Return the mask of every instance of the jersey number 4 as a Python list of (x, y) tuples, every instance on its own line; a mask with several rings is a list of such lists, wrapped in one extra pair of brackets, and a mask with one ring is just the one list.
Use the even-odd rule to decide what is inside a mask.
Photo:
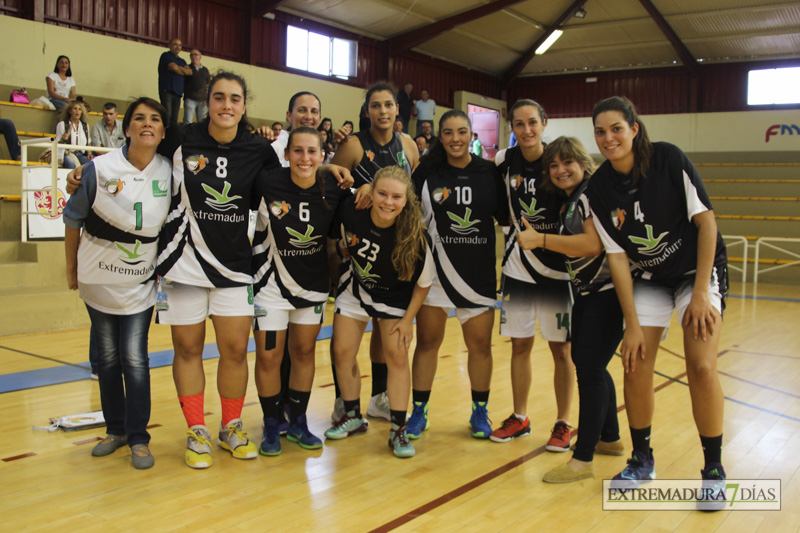
[(639, 221), (639, 222), (644, 223), (644, 214), (641, 209), (639, 200), (638, 202), (637, 200), (634, 205), (634, 218)]

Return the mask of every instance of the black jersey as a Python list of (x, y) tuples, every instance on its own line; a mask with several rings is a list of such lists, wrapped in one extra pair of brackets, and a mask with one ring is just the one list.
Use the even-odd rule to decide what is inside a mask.
[(393, 132), (392, 140), (385, 145), (380, 145), (372, 136), (369, 129), (358, 132), (355, 136), (359, 141), (364, 151), (362, 159), (358, 165), (353, 171), (354, 185), (357, 188), (367, 183), (371, 183), (376, 172), (382, 168), (389, 166), (400, 166), (407, 174), (411, 175), (411, 167), (405, 152), (402, 137), (399, 133)]
[[(604, 250), (597, 256), (575, 258), (566, 256), (566, 265), (573, 287), (581, 294), (591, 293), (609, 289), (613, 287), (611, 280), (610, 270)], [(560, 212), (560, 234), (565, 235), (578, 235), (584, 233), (583, 224), (591, 215), (588, 199), (585, 193), (589, 180), (584, 180), (573, 192), (563, 205)]]
[(517, 232), (524, 230), (521, 219), (525, 219), (540, 233), (557, 234), (560, 226), (559, 214), (563, 198), (556, 194), (546, 191), (542, 182), (547, 179), (542, 171), (542, 158), (530, 162), (525, 159), (520, 148), (516, 146), (499, 152), (494, 158), (504, 180), (511, 218), (511, 226), (506, 245), (503, 261), (503, 274), (521, 281), (540, 284), (567, 281), (569, 276), (565, 269), (565, 258), (562, 254), (540, 248), (532, 250), (524, 250), (519, 247), (516, 237)]
[(352, 192), (340, 189), (336, 180), (331, 174), (324, 174), (324, 192), (318, 184), (306, 189), (301, 188), (291, 180), (290, 168), (280, 168), (270, 172), (258, 182), (260, 201), (255, 235), (253, 240), (254, 292), (265, 291), (276, 298), (270, 298), (268, 303), (278, 309), (295, 309), (313, 306), (325, 302), (328, 296), (330, 285), (327, 254), (327, 239), (335, 236), (334, 220), (340, 202)]
[(261, 170), (280, 166), (274, 151), (266, 140), (240, 127), (235, 138), (229, 143), (221, 144), (211, 137), (206, 124), (191, 124), (186, 126), (169, 128), (167, 137), (158, 151), (172, 160), (172, 199), (169, 214), (159, 240), (158, 274), (174, 281), (201, 287), (228, 287), (249, 285), (252, 280), (251, 246), (247, 233), (253, 198), (253, 185)]
[[(697, 266), (698, 229), (691, 220), (694, 215), (712, 209), (711, 203), (697, 170), (685, 154), (674, 145), (660, 142), (654, 144), (647, 176), (635, 185), (631, 176), (617, 173), (608, 161), (602, 164), (590, 181), (587, 194), (596, 226), (608, 253), (625, 252), (634, 265), (642, 271), (641, 277), (671, 284), (693, 277)], [(725, 265), (727, 259), (724, 243), (718, 231), (714, 263), (715, 267)]]
[(421, 201), (424, 219), (432, 241), (438, 280), (454, 307), (463, 308), (493, 307), (496, 301), (495, 236), (493, 217), (502, 224), (506, 224), (508, 218), (503, 185), (497, 168), (492, 162), (474, 156), (466, 168), (458, 168), (445, 163), (435, 168), (432, 164), (421, 164), (412, 177)]
[(339, 232), (346, 244), (350, 257), (350, 268), (340, 277), (339, 292), (344, 291), (351, 283), (353, 294), (371, 318), (398, 318), (403, 316), (411, 301), (414, 288), (418, 283), (426, 287), (431, 284), (434, 269), (429, 241), (421, 252), (412, 277), (408, 282), (400, 280), (392, 261), (392, 256), (396, 242), (396, 226), (385, 228), (377, 227), (372, 221), (371, 210), (356, 210), (354, 198), (348, 198), (342, 205), (339, 212)]

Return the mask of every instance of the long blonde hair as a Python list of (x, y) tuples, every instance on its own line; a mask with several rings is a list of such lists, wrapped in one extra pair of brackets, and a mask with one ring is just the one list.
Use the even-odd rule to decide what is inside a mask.
[(395, 220), (396, 242), (392, 254), (392, 263), (401, 281), (410, 281), (414, 275), (416, 264), (423, 255), (426, 246), (424, 234), (425, 230), (420, 203), (415, 191), (413, 183), (407, 173), (398, 166), (389, 166), (381, 169), (376, 173), (372, 182), (372, 191), (381, 179), (395, 179), (406, 186), (406, 204)]

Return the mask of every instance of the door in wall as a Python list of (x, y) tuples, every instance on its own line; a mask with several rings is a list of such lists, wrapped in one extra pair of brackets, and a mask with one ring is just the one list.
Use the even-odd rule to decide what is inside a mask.
[(471, 104), (467, 105), (467, 112), (472, 124), (473, 132), (478, 134), (484, 149), (483, 157), (487, 159), (493, 159), (497, 151), (499, 135), (499, 111)]

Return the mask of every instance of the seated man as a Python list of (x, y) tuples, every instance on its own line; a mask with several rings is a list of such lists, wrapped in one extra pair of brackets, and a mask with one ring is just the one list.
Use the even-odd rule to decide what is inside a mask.
[(21, 160), (21, 151), (15, 125), (11, 120), (0, 118), (0, 133), (2, 133), (4, 137), (9, 150), (10, 158), (15, 161)]
[(118, 148), (124, 145), (126, 140), (121, 121), (118, 118), (116, 103), (108, 102), (103, 105), (102, 120), (94, 124), (91, 133), (91, 145), (109, 148)]

